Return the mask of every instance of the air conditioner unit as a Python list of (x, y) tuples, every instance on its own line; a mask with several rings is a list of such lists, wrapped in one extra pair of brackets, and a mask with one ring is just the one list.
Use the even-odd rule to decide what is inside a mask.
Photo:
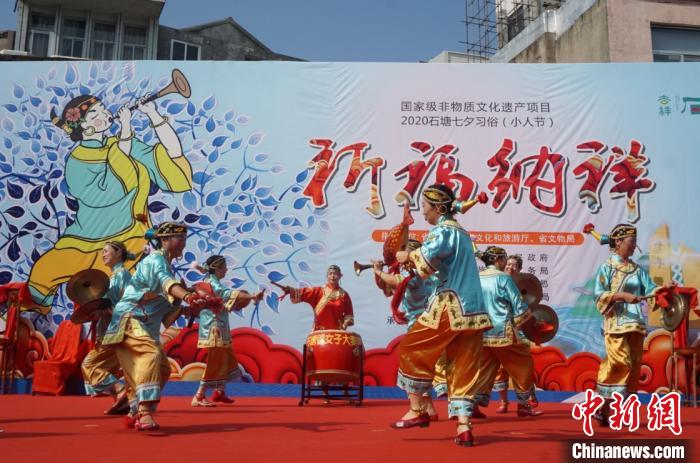
[(2, 49), (4, 50), (0, 50), (0, 54), (2, 55), (19, 56), (29, 56), (28, 52), (26, 51), (17, 50), (9, 49)]
[(565, 0), (543, 0), (542, 3), (542, 7), (545, 9), (558, 9)]

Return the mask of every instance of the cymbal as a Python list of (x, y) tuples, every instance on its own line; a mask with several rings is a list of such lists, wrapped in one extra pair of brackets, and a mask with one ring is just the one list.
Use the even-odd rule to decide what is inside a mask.
[(95, 269), (88, 269), (76, 273), (69, 281), (66, 288), (67, 295), (73, 302), (81, 306), (104, 296), (109, 288), (109, 277), (102, 271)]
[(661, 317), (663, 328), (669, 331), (674, 331), (678, 329), (683, 320), (688, 317), (689, 312), (687, 299), (679, 294), (674, 293), (671, 303), (668, 308), (662, 309)]
[(555, 311), (549, 306), (542, 304), (537, 304), (529, 308), (532, 312), (533, 316), (521, 326), (521, 330), (527, 339), (539, 345), (547, 342), (554, 338), (558, 330), (558, 317)]
[(82, 324), (91, 320), (93, 312), (111, 307), (111, 300), (104, 298), (100, 298), (78, 306), (71, 315), (70, 320), (76, 324)]
[(541, 301), (543, 294), (542, 286), (540, 280), (534, 275), (530, 273), (521, 273), (514, 277), (513, 279), (521, 293), (523, 299), (528, 306), (532, 306), (537, 304)]

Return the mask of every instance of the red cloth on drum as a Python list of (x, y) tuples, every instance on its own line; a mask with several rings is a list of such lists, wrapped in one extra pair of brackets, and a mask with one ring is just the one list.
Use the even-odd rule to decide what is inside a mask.
[(660, 288), (656, 293), (656, 302), (660, 307), (665, 308), (669, 306), (672, 300), (673, 294), (679, 294), (687, 297), (689, 309), (695, 309), (698, 305), (698, 292), (696, 288), (678, 286), (671, 288)]
[(327, 285), (323, 287), (300, 288), (294, 292), (292, 296), (292, 303), (303, 302), (310, 304), (314, 309), (314, 320), (313, 331), (324, 330), (342, 330), (345, 319), (349, 320), (348, 326), (353, 324), (353, 311), (352, 302), (349, 295), (341, 288), (334, 290)]

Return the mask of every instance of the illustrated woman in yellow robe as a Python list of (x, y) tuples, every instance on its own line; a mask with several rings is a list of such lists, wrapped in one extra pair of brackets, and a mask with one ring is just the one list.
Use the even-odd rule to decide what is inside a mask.
[(67, 281), (78, 271), (91, 268), (107, 271), (99, 256), (106, 241), (122, 241), (130, 253), (139, 257), (145, 244), (144, 234), (151, 224), (148, 218), (148, 197), (151, 183), (163, 191), (183, 192), (191, 190), (192, 168), (184, 155), (180, 141), (166, 117), (160, 115), (152, 102), (144, 103), (145, 97), (139, 100), (138, 110), (146, 115), (159, 140), (157, 144), (150, 146), (135, 138), (131, 123), (132, 113), (126, 105), (116, 114), (121, 126), (117, 136), (107, 135), (115, 119), (96, 96), (82, 95), (71, 100), (64, 108), (60, 117), (51, 111), (52, 122), (66, 132), (77, 144), (70, 154), (65, 167), (65, 178), (70, 194), (79, 202), (74, 222), (69, 226), (54, 246), (37, 260), (30, 273), (29, 286), (35, 306), (25, 308), (39, 311), (45, 314), (49, 312), (58, 286)]

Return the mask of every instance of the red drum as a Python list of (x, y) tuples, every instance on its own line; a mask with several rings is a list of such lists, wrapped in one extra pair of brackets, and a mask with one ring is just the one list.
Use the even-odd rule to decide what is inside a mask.
[(363, 345), (361, 337), (356, 333), (340, 330), (319, 330), (309, 334), (306, 343), (306, 379), (315, 380), (327, 383), (339, 383), (358, 382), (360, 377), (361, 359), (363, 352)]

